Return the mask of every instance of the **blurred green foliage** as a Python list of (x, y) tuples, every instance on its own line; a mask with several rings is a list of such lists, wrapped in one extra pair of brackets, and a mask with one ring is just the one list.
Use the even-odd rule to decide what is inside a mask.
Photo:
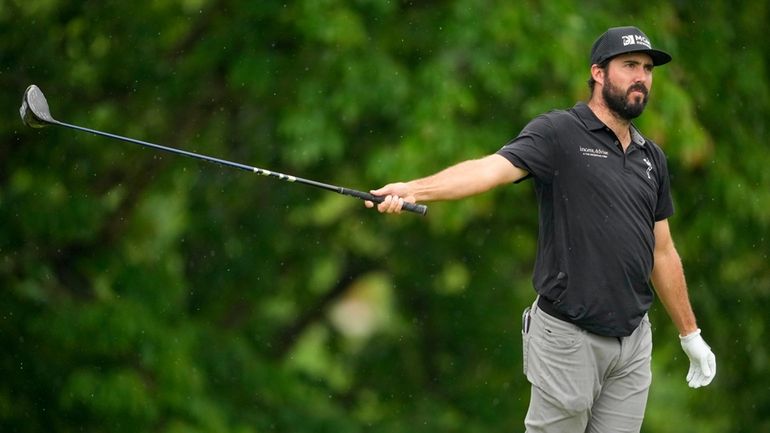
[(305, 0), (290, 2), (221, 0), (85, 1), (3, 0), (0, 13), (0, 193), (0, 431), (7, 432), (480, 432), (520, 430), (528, 401), (528, 385), (521, 373), (519, 313), (534, 298), (530, 283), (537, 219), (531, 184), (507, 187), (461, 201), (432, 204), (428, 218), (380, 216), (355, 200), (63, 129), (30, 130), (15, 114), (25, 87), (35, 82), (47, 93), (53, 116), (64, 121), (359, 189), (432, 173), (454, 162), (495, 152), (539, 112), (568, 106), (587, 98), (588, 54), (592, 41), (609, 26), (634, 24), (676, 59), (656, 72), (651, 104), (638, 123), (668, 153), (677, 211), (671, 221), (700, 325), (718, 357), (719, 373), (711, 387), (693, 392), (684, 382), (687, 365), (674, 330), (659, 305), (652, 310), (655, 329), (654, 380), (644, 432), (770, 432), (770, 385), (766, 339), (770, 293), (770, 252), (769, 45), (765, 42), (768, 5), (764, 2), (516, 2), (459, 0), (448, 2)]

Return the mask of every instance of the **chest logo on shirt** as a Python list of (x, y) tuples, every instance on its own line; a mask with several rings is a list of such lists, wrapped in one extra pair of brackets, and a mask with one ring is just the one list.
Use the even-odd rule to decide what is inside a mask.
[(593, 148), (588, 148), (580, 146), (579, 149), (582, 155), (586, 156), (604, 158), (608, 158), (608, 156), (609, 152), (601, 149)]
[(651, 176), (650, 174), (653, 168), (651, 163), (648, 158), (643, 158), (643, 160), (647, 165), (646, 174), (649, 180), (650, 178), (651, 180)]

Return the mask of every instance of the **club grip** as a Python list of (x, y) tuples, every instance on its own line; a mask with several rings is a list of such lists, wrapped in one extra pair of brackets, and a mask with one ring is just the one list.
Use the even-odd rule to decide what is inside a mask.
[(408, 202), (405, 201), (402, 206), (402, 209), (425, 216), (427, 213), (427, 207), (426, 205)]
[[(384, 201), (385, 197), (381, 196), (376, 196), (365, 192), (354, 190), (349, 189), (345, 189), (342, 193), (348, 195), (356, 197), (365, 200), (371, 201), (375, 203), (380, 203)], [(415, 213), (425, 216), (428, 209), (426, 205), (413, 203), (405, 201), (402, 206), (402, 210), (404, 210)]]

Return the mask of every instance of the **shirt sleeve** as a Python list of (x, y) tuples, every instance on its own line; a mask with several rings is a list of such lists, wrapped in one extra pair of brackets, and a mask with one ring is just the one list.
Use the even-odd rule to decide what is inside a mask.
[(556, 142), (554, 130), (550, 121), (544, 114), (532, 120), (520, 133), (517, 137), (505, 145), (496, 153), (504, 157), (514, 165), (527, 171), (529, 175), (519, 181), (532, 177), (544, 182), (551, 183), (555, 169)]
[(657, 202), (655, 212), (655, 221), (660, 221), (668, 218), (674, 214), (674, 208), (670, 188), (670, 178), (665, 154), (661, 151), (658, 159), (660, 178), (658, 184)]

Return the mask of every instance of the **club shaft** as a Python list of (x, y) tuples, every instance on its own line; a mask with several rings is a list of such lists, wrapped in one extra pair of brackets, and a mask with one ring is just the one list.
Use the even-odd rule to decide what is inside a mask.
[[(49, 123), (60, 126), (143, 146), (170, 153), (177, 154), (255, 173), (260, 175), (267, 176), (294, 183), (298, 183), (377, 203), (383, 202), (384, 197), (373, 195), (369, 193), (311, 180), (244, 164), (213, 157), (193, 152), (148, 142), (67, 123), (52, 119)], [(419, 204), (404, 203), (404, 210), (424, 215), (427, 213), (427, 206)]]

